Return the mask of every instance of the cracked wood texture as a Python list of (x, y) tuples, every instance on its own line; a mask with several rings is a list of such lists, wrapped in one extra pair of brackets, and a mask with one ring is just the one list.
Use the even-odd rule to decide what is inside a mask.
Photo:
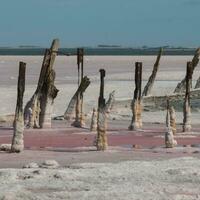
[(24, 126), (23, 107), (23, 99), (25, 88), (25, 79), (26, 67), (26, 63), (20, 62), (19, 67), (18, 85), (17, 92), (17, 101), (15, 114), (14, 125), (14, 133), (12, 141), (11, 150), (11, 152), (19, 152), (23, 151), (24, 147), (24, 137), (23, 139)]

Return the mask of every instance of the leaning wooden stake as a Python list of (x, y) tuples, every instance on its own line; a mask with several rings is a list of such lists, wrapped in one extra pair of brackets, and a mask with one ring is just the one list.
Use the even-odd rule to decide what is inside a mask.
[(106, 106), (104, 96), (104, 85), (105, 71), (104, 69), (100, 69), (100, 94), (98, 104), (98, 111), (97, 128), (97, 136), (96, 143), (97, 149), (98, 151), (102, 151), (106, 150), (108, 144), (107, 143), (106, 128), (107, 130), (106, 113)]
[[(200, 49), (199, 47), (196, 51), (191, 63), (192, 68), (191, 70), (192, 75), (194, 71), (199, 62), (200, 53)], [(175, 89), (174, 93), (181, 93), (185, 92), (186, 84), (186, 77), (179, 83), (178, 83), (177, 87)], [(190, 87), (192, 87), (192, 82), (189, 84), (191, 84)], [(196, 86), (195, 87), (196, 89)]]
[(158, 69), (159, 69), (159, 65), (161, 56), (162, 56), (163, 50), (164, 49), (160, 48), (156, 61), (154, 65), (153, 70), (151, 76), (150, 76), (148, 81), (145, 87), (144, 88), (142, 96), (147, 96), (151, 94), (151, 91), (156, 77)]
[(25, 124), (26, 126), (32, 128), (50, 128), (51, 126), (51, 119), (54, 100), (56, 98), (58, 91), (54, 84), (55, 78), (55, 71), (53, 70), (53, 66), (57, 53), (59, 45), (59, 40), (55, 39), (52, 43), (50, 50), (46, 50), (41, 70), (37, 88), (34, 94), (31, 99), (27, 104), (25, 107), (25, 114), (24, 112)]
[(192, 62), (188, 62), (187, 65), (186, 82), (186, 87), (185, 98), (183, 110), (184, 119), (183, 120), (183, 132), (187, 132), (191, 130), (191, 116), (190, 99), (190, 86), (192, 81), (193, 67)]
[(140, 62), (136, 62), (135, 67), (135, 88), (134, 95), (131, 106), (133, 117), (132, 115), (132, 120), (130, 126), (129, 125), (129, 130), (137, 130), (142, 128), (142, 119), (141, 115), (142, 111), (142, 100), (141, 95), (142, 77), (142, 63)]
[[(90, 84), (90, 81), (88, 77), (87, 76), (83, 77), (83, 78), (80, 84), (78, 89), (71, 100), (69, 106), (67, 107), (73, 106), (79, 98), (77, 97), (80, 97), (81, 94), (83, 94)], [(80, 112), (80, 108), (79, 106), (79, 109), (78, 113), (76, 109), (76, 116), (75, 120), (72, 124), (73, 126), (78, 127), (83, 127), (83, 122), (81, 120), (81, 116), (79, 110)], [(64, 118), (67, 119), (68, 119), (68, 115), (67, 111), (64, 115)], [(80, 107), (80, 102), (79, 105)], [(77, 105), (76, 108), (77, 110)]]
[(14, 133), (12, 141), (11, 150), (11, 152), (19, 152), (23, 151), (24, 147), (24, 141), (23, 137), (24, 127), (23, 106), (23, 99), (25, 87), (25, 77), (26, 67), (26, 63), (20, 62), (19, 67), (18, 87), (17, 100), (14, 123)]
[(165, 138), (165, 142), (166, 148), (172, 148), (176, 146), (177, 144), (177, 142), (174, 138), (174, 137), (170, 121), (170, 117), (169, 104), (169, 100), (167, 100), (167, 108), (166, 123), (166, 129)]

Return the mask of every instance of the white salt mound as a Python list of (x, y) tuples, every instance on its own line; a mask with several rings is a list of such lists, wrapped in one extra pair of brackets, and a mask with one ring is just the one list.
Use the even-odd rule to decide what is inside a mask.
[(0, 151), (10, 151), (11, 149), (11, 144), (0, 144)]
[(39, 166), (42, 168), (55, 169), (59, 167), (59, 165), (57, 161), (53, 160), (46, 160)]

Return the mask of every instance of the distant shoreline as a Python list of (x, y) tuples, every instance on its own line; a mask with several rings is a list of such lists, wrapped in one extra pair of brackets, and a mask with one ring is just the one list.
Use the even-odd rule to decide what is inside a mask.
[[(87, 48), (89, 47), (85, 48), (84, 47), (85, 55), (108, 56), (121, 56), (119, 55), (126, 56), (134, 56), (151, 55), (157, 55), (159, 48), (125, 48), (117, 47), (118, 48), (109, 47)], [(45, 49), (46, 48), (36, 48), (25, 47), (21, 48), (0, 48), (0, 56), (7, 55), (17, 56), (22, 55), (36, 55), (34, 56), (44, 55)], [(194, 55), (195, 49), (193, 48), (164, 48), (164, 55)], [(76, 48), (60, 48), (59, 51), (65, 54), (73, 55), (76, 54)]]

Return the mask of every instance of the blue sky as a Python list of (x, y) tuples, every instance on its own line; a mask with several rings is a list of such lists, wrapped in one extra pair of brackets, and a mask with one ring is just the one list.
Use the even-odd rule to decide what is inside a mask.
[(94, 46), (100, 44), (112, 44), (128, 46), (161, 46), (165, 45), (182, 46), (192, 46), (196, 47), (200, 45), (200, 0), (1, 0), (0, 13), (0, 46), (36, 45), (43, 46), (48, 46), (53, 38), (60, 38), (62, 47), (90, 46)]

